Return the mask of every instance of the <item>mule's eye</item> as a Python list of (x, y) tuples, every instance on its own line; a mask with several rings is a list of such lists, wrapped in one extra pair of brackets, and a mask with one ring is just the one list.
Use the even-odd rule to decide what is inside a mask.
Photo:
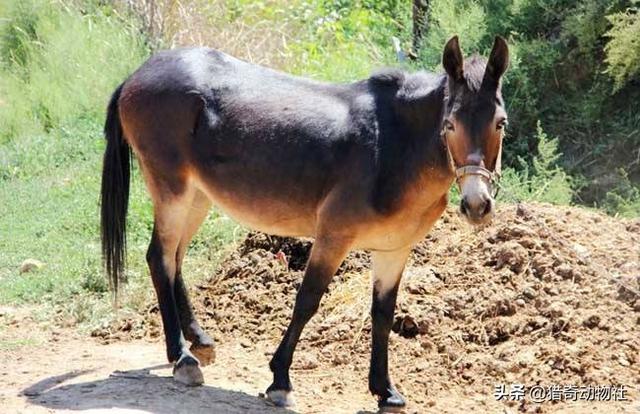
[(453, 132), (455, 129), (453, 123), (447, 120), (444, 120), (444, 124), (443, 126), (445, 131), (448, 132)]
[(496, 129), (499, 130), (503, 130), (508, 124), (507, 120), (505, 118), (497, 123)]

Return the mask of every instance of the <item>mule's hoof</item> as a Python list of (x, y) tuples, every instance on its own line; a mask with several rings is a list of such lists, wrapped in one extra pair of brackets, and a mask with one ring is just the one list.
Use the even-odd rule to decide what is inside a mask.
[(188, 355), (184, 355), (175, 363), (173, 370), (173, 376), (176, 381), (189, 386), (197, 386), (203, 384), (204, 380), (202, 372), (200, 369), (198, 360), (192, 356)]
[(388, 390), (389, 396), (385, 398), (380, 398), (378, 402), (379, 413), (404, 413), (405, 411), (406, 403), (404, 398), (393, 386)]
[(401, 413), (406, 413), (405, 408), (404, 406), (381, 406), (383, 407), (379, 407), (378, 413), (383, 414), (392, 413), (396, 414)]
[(216, 353), (215, 352), (215, 348), (213, 344), (209, 345), (191, 344), (190, 350), (195, 357), (199, 360), (202, 366), (206, 366), (215, 362)]
[(295, 405), (295, 401), (293, 397), (293, 392), (284, 390), (269, 390), (266, 392), (267, 400), (269, 401), (278, 407), (291, 407)]

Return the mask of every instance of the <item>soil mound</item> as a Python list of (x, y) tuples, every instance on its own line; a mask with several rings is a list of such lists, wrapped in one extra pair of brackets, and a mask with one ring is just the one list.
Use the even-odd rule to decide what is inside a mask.
[[(403, 279), (391, 341), (391, 366), (399, 387), (418, 407), (431, 405), (439, 390), (459, 389), (463, 395), (491, 395), (496, 384), (553, 385), (626, 385), (633, 393), (640, 382), (640, 221), (622, 221), (589, 210), (541, 205), (502, 206), (490, 227), (475, 230), (453, 212), (447, 212), (424, 241), (415, 248)], [(193, 301), (203, 325), (220, 340), (231, 336), (242, 339), (243, 346), (266, 341), (276, 346), (288, 322), (312, 242), (252, 233), (222, 264), (207, 282), (197, 287)], [(369, 354), (370, 304), (369, 256), (365, 253), (352, 253), (344, 262), (321, 305), (320, 311), (307, 326), (295, 358), (294, 369), (313, 369), (317, 367), (343, 367), (354, 374), (331, 380), (338, 390), (342, 381), (366, 381)], [(527, 402), (510, 402), (523, 412), (553, 412), (551, 404), (539, 405)]]

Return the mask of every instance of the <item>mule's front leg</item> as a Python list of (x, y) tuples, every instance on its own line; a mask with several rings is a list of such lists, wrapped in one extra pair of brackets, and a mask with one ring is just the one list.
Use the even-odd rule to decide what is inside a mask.
[(378, 399), (378, 406), (382, 412), (400, 412), (405, 405), (404, 397), (395, 388), (389, 379), (388, 366), (388, 342), (393, 320), (399, 284), (405, 264), (409, 254), (410, 250), (404, 250), (395, 252), (372, 252), (373, 270), (373, 293), (371, 313), (372, 321), (372, 350), (369, 377), (369, 389)]
[(273, 383), (267, 388), (267, 396), (276, 406), (293, 406), (292, 387), (289, 375), (289, 370), (294, 352), (304, 326), (317, 311), (320, 301), (337, 269), (348, 251), (348, 243), (334, 239), (318, 238), (313, 246), (302, 283), (297, 294), (292, 318), (284, 336), (269, 365), (273, 375)]

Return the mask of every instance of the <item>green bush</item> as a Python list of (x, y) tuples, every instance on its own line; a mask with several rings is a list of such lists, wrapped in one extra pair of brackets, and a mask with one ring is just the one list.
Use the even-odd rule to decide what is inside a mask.
[(8, 18), (0, 28), (2, 66), (0, 73), (0, 142), (21, 136), (57, 128), (78, 118), (101, 119), (110, 92), (143, 60), (147, 53), (136, 26), (105, 14), (98, 9), (93, 14), (83, 14), (65, 4), (38, 0), (31, 0), (27, 2), (15, 1), (8, 2)]
[(445, 42), (454, 35), (458, 34), (461, 46), (465, 54), (481, 52), (486, 46), (482, 41), (487, 37), (487, 17), (484, 9), (477, 1), (455, 0), (451, 1), (431, 1), (428, 30), (419, 52), (419, 58), (422, 66), (434, 70), (439, 70), (442, 57), (442, 52)]
[(617, 170), (618, 178), (616, 184), (612, 190), (608, 191), (601, 205), (601, 207), (611, 215), (620, 215), (626, 217), (640, 217), (640, 189), (632, 184), (628, 177), (628, 173), (622, 168)]
[(392, 44), (392, 37), (398, 36), (406, 43), (409, 31), (398, 29), (409, 27), (410, 9), (401, 1), (387, 1), (381, 2), (350, 0), (322, 0), (307, 4), (300, 16), (304, 30), (287, 47), (292, 59), (292, 64), (286, 70), (324, 80), (349, 81), (365, 78), (374, 70), (380, 67), (397, 63)]
[(516, 169), (511, 167), (505, 168), (501, 179), (500, 186), (503, 193), (502, 197), (510, 201), (530, 201), (547, 202), (555, 204), (570, 204), (573, 196), (572, 180), (559, 165), (560, 158), (562, 154), (558, 152), (558, 139), (548, 137), (538, 121), (536, 134), (537, 146), (537, 154), (533, 159), (533, 165), (529, 166), (527, 162), (521, 159), (521, 169)]
[(618, 89), (622, 88), (630, 79), (637, 78), (640, 73), (640, 9), (636, 8), (631, 8), (624, 12), (615, 13), (607, 17), (612, 27), (607, 31), (606, 35), (609, 39), (608, 43), (605, 47), (606, 57), (606, 61), (608, 65), (607, 72), (612, 76), (615, 81), (615, 87)]

